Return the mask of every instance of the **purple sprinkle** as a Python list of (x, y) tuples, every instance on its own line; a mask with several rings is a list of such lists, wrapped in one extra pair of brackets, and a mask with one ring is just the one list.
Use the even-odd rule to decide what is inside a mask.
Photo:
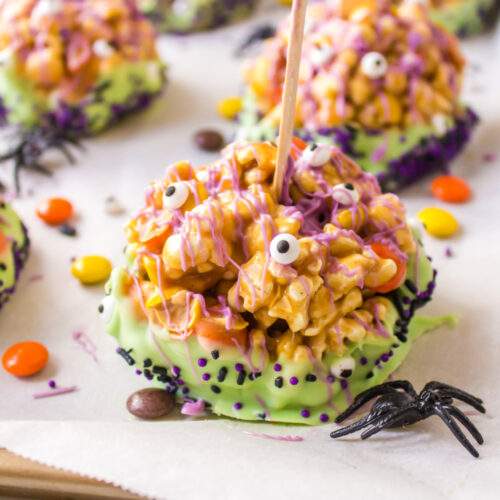
[(348, 381), (345, 379), (341, 379), (340, 381), (340, 385), (343, 390), (347, 389), (348, 385)]
[(367, 364), (368, 363), (368, 359), (364, 356), (360, 358), (360, 364), (363, 366)]
[(447, 246), (445, 250), (445, 256), (449, 258), (453, 257), (454, 255), (454, 253), (451, 247)]
[(244, 405), (240, 402), (236, 402), (235, 404), (234, 402), (233, 408), (236, 410), (240, 410), (243, 406)]
[(200, 367), (205, 367), (207, 364), (207, 359), (203, 358), (199, 358), (197, 363), (198, 363), (199, 368)]
[(184, 385), (185, 382), (181, 379), (178, 379), (177, 382), (178, 385)]
[(48, 384), (50, 388), (54, 389), (56, 388), (56, 384), (55, 380), (49, 380)]
[(135, 371), (136, 375), (141, 375), (142, 373), (143, 372), (139, 369), (136, 369)]
[(493, 162), (496, 160), (496, 154), (494, 153), (485, 153), (483, 156), (483, 161), (488, 163)]
[(282, 365), (279, 363), (275, 363), (273, 369), (274, 367), (274, 371), (279, 372), (282, 370)]
[(183, 387), (182, 389), (182, 393), (185, 394), (189, 393), (189, 390), (191, 390), (187, 387)]
[(388, 353), (385, 353), (381, 355), (381, 358), (382, 362), (386, 362), (388, 361), (390, 356), (389, 355)]
[(329, 420), (329, 416), (327, 414), (323, 413), (319, 416), (321, 422), (328, 422)]
[(202, 378), (205, 382), (206, 381), (210, 380), (211, 376), (209, 373), (204, 373), (202, 374)]
[(178, 377), (181, 371), (179, 367), (175, 366), (172, 369), (172, 371), (173, 375), (177, 377), (177, 375)]
[(238, 372), (242, 372), (244, 369), (244, 365), (240, 363), (236, 363), (235, 366), (235, 370)]
[(292, 376), (289, 381), (290, 381), (291, 386), (292, 385), (297, 385), (298, 383), (298, 378), (294, 376)]
[(331, 374), (326, 377), (327, 382), (331, 383), (335, 382), (335, 377)]
[(302, 409), (301, 412), (301, 416), (304, 418), (309, 418), (310, 416), (310, 411), (307, 409)]

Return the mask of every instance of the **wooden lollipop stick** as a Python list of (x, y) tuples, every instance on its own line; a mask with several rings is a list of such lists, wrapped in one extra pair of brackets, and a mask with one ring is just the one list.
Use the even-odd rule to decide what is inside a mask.
[(282, 97), (282, 104), (278, 143), (277, 162), (273, 182), (273, 190), (278, 200), (281, 195), (294, 128), (297, 90), (303, 39), (307, 0), (293, 0), (292, 8), (291, 29), (289, 43), (287, 53), (287, 61), (284, 85)]

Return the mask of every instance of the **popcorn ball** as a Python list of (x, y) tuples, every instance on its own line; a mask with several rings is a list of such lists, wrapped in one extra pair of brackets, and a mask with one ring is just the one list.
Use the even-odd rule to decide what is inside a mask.
[(360, 392), (385, 380), (403, 361), (417, 337), (440, 324), (440, 320), (415, 316), (415, 311), (431, 299), (436, 276), (416, 234), (407, 224), (404, 206), (395, 194), (383, 194), (374, 175), (368, 174), (333, 145), (306, 144), (295, 137), (280, 200), (271, 189), (278, 148), (271, 142), (236, 142), (226, 147), (217, 162), (196, 166), (184, 160), (168, 166), (164, 178), (154, 182), (146, 189), (144, 205), (128, 223), (124, 264), (114, 268), (99, 310), (108, 330), (118, 341), (117, 351), (138, 375), (175, 394), (180, 402), (197, 403), (219, 415), (248, 420), (317, 424), (332, 420)]
[[(391, 1), (359, 0), (354, 2), (345, 1), (312, 3), (308, 8), (300, 72), (296, 118), (296, 133), (307, 141), (335, 144), (358, 161), (362, 168), (377, 175), (384, 189), (389, 190), (409, 184), (429, 172), (446, 167), (459, 153), (467, 142), (477, 121), (476, 115), (459, 101), (465, 62), (456, 39), (431, 21), (424, 7), (417, 3), (405, 3), (395, 7)], [(248, 87), (240, 120), (239, 138), (254, 140), (268, 139), (273, 140), (278, 132), (289, 29), (288, 20), (275, 37), (266, 42), (260, 55), (246, 65), (245, 78)]]
[(0, 118), (3, 123), (21, 126), (26, 129), (37, 127), (55, 129), (78, 136), (97, 133), (128, 114), (145, 108), (164, 86), (164, 67), (155, 49), (155, 34), (151, 23), (142, 16), (131, 1), (123, 0), (2, 0), (0, 4)]
[(29, 240), (26, 229), (19, 217), (9, 204), (4, 201), (0, 195), (0, 309), (9, 300), (15, 289), (18, 278), (28, 256), (29, 248)]
[(213, 29), (226, 24), (240, 20), (251, 14), (257, 4), (256, 0), (136, 0), (140, 10), (156, 23), (162, 31), (185, 33)]

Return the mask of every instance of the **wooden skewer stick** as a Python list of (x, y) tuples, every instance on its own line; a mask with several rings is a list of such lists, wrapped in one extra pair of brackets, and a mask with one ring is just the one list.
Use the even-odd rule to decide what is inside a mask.
[(295, 122), (296, 98), (303, 39), (307, 0), (293, 0), (292, 8), (291, 29), (289, 43), (287, 53), (287, 61), (284, 85), (282, 97), (282, 104), (278, 143), (277, 159), (273, 182), (273, 190), (278, 201), (281, 195), (293, 134)]

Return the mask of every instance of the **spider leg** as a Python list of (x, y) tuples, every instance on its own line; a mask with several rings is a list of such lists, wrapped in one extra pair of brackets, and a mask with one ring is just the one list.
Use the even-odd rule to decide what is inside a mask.
[(361, 439), (365, 440), (377, 433), (391, 426), (397, 422), (404, 414), (411, 410), (408, 408), (403, 408), (396, 412), (384, 416), (380, 419), (378, 421), (374, 422), (372, 427), (366, 431), (361, 434)]
[(61, 152), (68, 161), (71, 164), (75, 164), (76, 161), (74, 156), (71, 152), (69, 148), (63, 143), (61, 143), (56, 146)]
[(444, 396), (448, 396), (455, 399), (459, 400), (468, 404), (474, 408), (481, 413), (486, 413), (484, 406), (475, 399), (470, 398), (468, 395), (466, 396), (462, 394), (454, 394), (453, 392), (445, 390), (440, 390), (440, 394)]
[(372, 415), (368, 415), (354, 423), (342, 428), (335, 431), (331, 432), (330, 436), (335, 439), (358, 431), (372, 424), (376, 419), (380, 418), (379, 416), (375, 417), (371, 416)]
[(16, 193), (18, 194), (21, 192), (20, 183), (20, 176), (21, 164), (16, 160), (14, 167), (14, 181)]
[(440, 417), (450, 430), (456, 438), (467, 450), (470, 454), (476, 458), (480, 455), (464, 434), (445, 408), (437, 404), (434, 409), (434, 413)]
[(417, 396), (416, 392), (410, 382), (401, 380), (397, 380), (384, 383), (366, 390), (356, 396), (352, 404), (342, 413), (336, 418), (336, 423), (341, 423), (349, 417), (366, 403), (374, 398), (394, 391), (397, 389), (402, 389), (413, 397)]
[(37, 162), (33, 162), (28, 165), (25, 166), (43, 175), (50, 176), (53, 174), (45, 167), (41, 164)]
[(459, 409), (451, 405), (449, 405), (444, 407), (446, 411), (447, 411), (454, 417), (467, 429), (477, 442), (477, 443), (481, 445), (484, 443), (484, 439), (479, 431), (469, 418)]
[[(472, 395), (460, 389), (450, 385), (440, 382), (435, 381), (431, 381), (425, 385), (424, 390), (441, 390), (445, 391), (450, 394), (450, 395), (459, 399), (458, 394), (469, 399), (467, 400), (473, 400), (479, 405), (483, 405), (483, 400)], [(466, 402), (468, 401), (462, 400)]]

